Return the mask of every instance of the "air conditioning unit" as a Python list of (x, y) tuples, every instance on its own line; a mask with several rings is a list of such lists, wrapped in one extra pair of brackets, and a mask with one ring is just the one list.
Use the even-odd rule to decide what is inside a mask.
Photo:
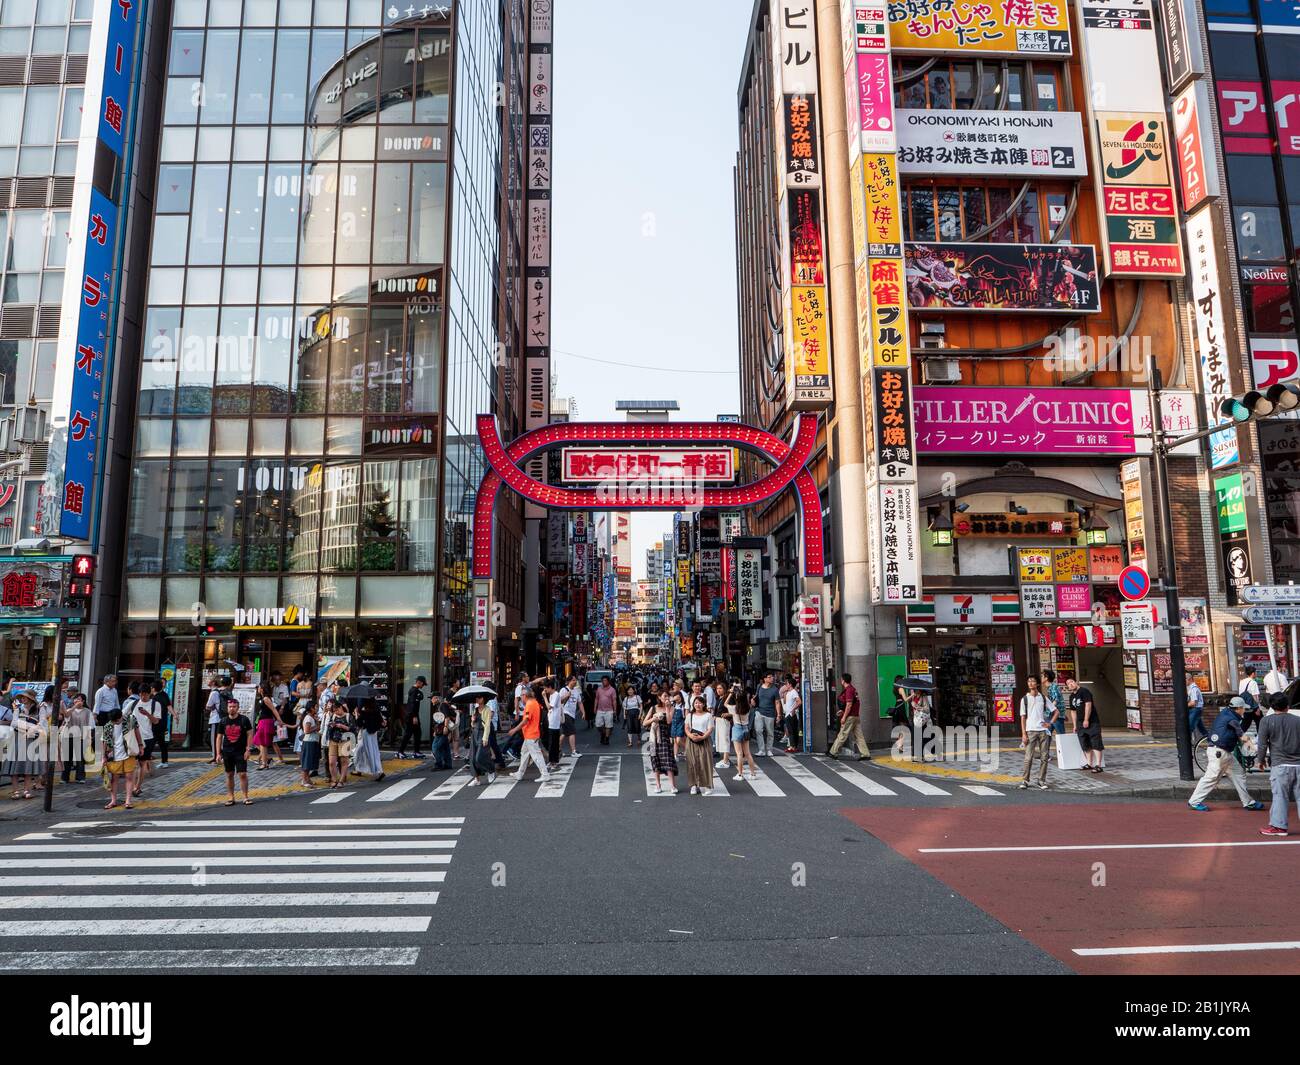
[(46, 438), (46, 418), (45, 411), (39, 407), (33, 406), (24, 406), (16, 409), (14, 415), (14, 437), (16, 441), (29, 444), (44, 442)]
[(941, 321), (921, 321), (918, 347), (923, 350), (937, 350), (946, 347), (946, 324)]
[(954, 359), (923, 358), (920, 363), (923, 383), (927, 384), (946, 383), (959, 383), (961, 379), (961, 373), (959, 363)]

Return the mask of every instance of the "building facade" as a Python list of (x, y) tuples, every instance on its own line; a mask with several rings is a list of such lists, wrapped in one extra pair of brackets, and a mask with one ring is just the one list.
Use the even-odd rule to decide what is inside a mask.
[[(98, 394), (97, 521), (69, 537), (68, 494), (79, 437), (77, 329), (63, 324), (54, 372), (52, 470), (45, 495), (65, 504), (43, 531), (86, 544), (101, 564), (80, 683), (115, 662), (125, 679), (163, 675), (176, 684), (177, 731), (199, 734), (204, 691), (221, 675), (251, 685), (299, 666), (323, 680), (365, 681), (397, 693), (421, 675), (437, 686), (458, 683), (470, 675), (474, 603), (468, 568), (474, 497), (482, 472), (474, 416), (495, 410), (511, 434), (521, 429), (527, 9), (522, 3), (429, 4), (400, 10), (375, 0), (163, 0), (137, 6), (129, 42), (136, 58), (117, 175), (102, 189), (103, 145), (83, 142), (73, 165), (53, 143), (51, 172), (72, 164), (93, 210), (78, 224), (83, 200), (72, 201), (71, 249), (95, 235), (94, 196), (109, 196), (122, 211), (109, 346)], [(96, 112), (111, 112), (116, 4), (42, 3), (23, 30), (34, 47), (46, 47), (46, 14), (63, 14), (63, 43), (89, 35)], [(500, 514), (497, 632), (507, 662), (523, 644), (523, 510), (507, 503)], [(16, 47), (26, 5), (17, 0), (0, 7), (0, 49)], [(35, 100), (42, 116), (77, 107), (75, 89), (57, 89), (63, 101)], [(35, 339), (9, 349), (34, 382)], [(84, 304), (79, 277), (65, 283), (64, 310)], [(41, 127), (61, 137), (61, 120)]]

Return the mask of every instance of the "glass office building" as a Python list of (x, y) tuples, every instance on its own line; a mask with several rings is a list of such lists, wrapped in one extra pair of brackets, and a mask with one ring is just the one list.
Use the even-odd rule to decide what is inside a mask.
[(450, 685), (468, 672), (470, 602), (466, 554), (479, 471), (473, 415), (498, 407), (498, 366), (511, 358), (515, 296), (501, 272), (503, 170), (519, 162), (501, 147), (510, 120), (497, 99), (510, 34), (525, 21), (488, 2), (402, 7), (360, 0), (173, 0), (171, 15), (129, 493), (119, 662), (124, 674), (155, 675), (165, 664), (188, 670), (191, 733), (198, 734), (202, 694), (219, 675), (250, 683), (300, 665), (319, 676), (369, 680), (398, 694), (419, 675)]

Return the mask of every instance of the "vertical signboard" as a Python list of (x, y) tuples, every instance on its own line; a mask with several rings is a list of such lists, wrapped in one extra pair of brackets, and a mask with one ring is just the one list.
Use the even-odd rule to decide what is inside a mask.
[(1212, 135), (1204, 123), (1208, 121), (1210, 110), (1208, 91), (1203, 81), (1197, 81), (1185, 87), (1174, 100), (1173, 111), (1174, 131), (1181, 192), (1184, 212), (1190, 214), (1205, 201), (1220, 194), (1217, 168), (1208, 167), (1206, 161), (1206, 145), (1213, 145)]
[(872, 602), (903, 605), (920, 602), (919, 517), (916, 483), (914, 416), (911, 400), (910, 342), (901, 228), (901, 206), (890, 52), (890, 11), (888, 5), (841, 2), (845, 75), (859, 350), (867, 451), (868, 553)]
[(796, 0), (782, 0), (777, 6), (777, 23), (773, 37), (778, 102), (776, 139), (781, 148), (783, 180), (778, 191), (786, 255), (782, 281), (785, 310), (785, 401), (787, 410), (812, 411), (826, 409), (832, 398), (824, 230), (818, 150), (817, 61), (813, 6)]
[(128, 181), (123, 171), (134, 100), (139, 3), (107, 4), (91, 37), (96, 60), (89, 67), (84, 106), (93, 108), (96, 143), (105, 147), (114, 165), (97, 169), (91, 181), (83, 220), (73, 227), (65, 293), (76, 292), (77, 315), (61, 331), (52, 415), (53, 435), (45, 491), (58, 492), (57, 499), (43, 500), (42, 532), (88, 541), (94, 533), (102, 438), (102, 410), (108, 368), (111, 364), (113, 316), (121, 257), (121, 213)]
[(1098, 202), (1106, 275), (1127, 277), (1180, 278), (1184, 271), (1165, 110), (1166, 100), (1160, 69), (1151, 0), (1131, 0), (1120, 8), (1102, 0), (1078, 0), (1094, 169), (1099, 188)]
[[(1218, 248), (1224, 241), (1216, 241), (1218, 210), (1212, 206), (1206, 206), (1188, 219), (1186, 225), (1191, 263), (1192, 310), (1208, 426), (1231, 422), (1219, 413), (1220, 402), (1232, 394), (1232, 384), (1228, 360), (1227, 329), (1223, 294), (1218, 266)], [(1240, 457), (1237, 428), (1231, 427), (1208, 437), (1209, 467), (1217, 470), (1238, 462)]]
[[(530, 11), (528, 141), (529, 146), (526, 215), (526, 273), (525, 290), (528, 296), (524, 359), (524, 387), (525, 431), (549, 424), (551, 400), (550, 317), (552, 126), (553, 99), (552, 68), (553, 0), (532, 0)], [(534, 480), (547, 480), (547, 457), (544, 451), (525, 461), (525, 470)], [(543, 518), (546, 509), (526, 501), (525, 517)]]

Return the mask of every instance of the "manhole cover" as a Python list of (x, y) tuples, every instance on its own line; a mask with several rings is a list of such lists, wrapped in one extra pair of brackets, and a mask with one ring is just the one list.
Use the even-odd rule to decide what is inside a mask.
[(58, 835), (74, 837), (107, 837), (120, 834), (128, 830), (130, 826), (126, 825), (105, 825), (101, 826), (91, 826), (62, 832)]

